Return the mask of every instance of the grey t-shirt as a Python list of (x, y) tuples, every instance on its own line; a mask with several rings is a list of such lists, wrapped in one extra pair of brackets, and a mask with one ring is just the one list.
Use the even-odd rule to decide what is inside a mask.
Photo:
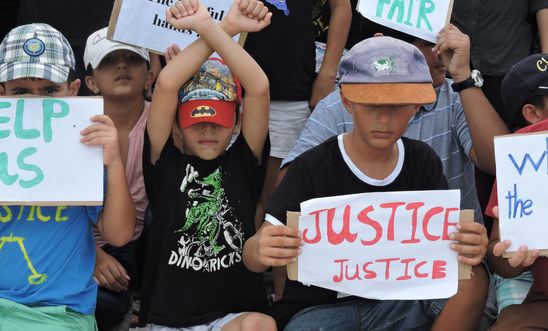
[(548, 8), (548, 0), (459, 0), (454, 2), (451, 21), (463, 32), (470, 36), (471, 42), (470, 56), (473, 67), (481, 71), (483, 75), (498, 76), (504, 76), (513, 64), (529, 55), (533, 39), (530, 19), (539, 9)]

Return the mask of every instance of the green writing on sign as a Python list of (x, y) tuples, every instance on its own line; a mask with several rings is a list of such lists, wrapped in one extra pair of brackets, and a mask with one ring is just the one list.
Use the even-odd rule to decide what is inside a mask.
[(427, 16), (435, 11), (436, 7), (433, 0), (377, 0), (376, 17), (392, 21), (421, 29), (423, 23), (430, 32), (432, 32), (432, 27)]
[[(15, 112), (11, 111), (10, 116), (6, 116), (6, 110), (13, 110), (13, 106), (12, 102), (6, 101), (0, 101), (0, 140), (10, 138), (8, 137), (24, 140), (42, 139), (46, 143), (51, 143), (53, 139), (52, 123), (53, 119), (59, 119), (67, 116), (70, 112), (69, 106), (65, 101), (51, 98), (42, 100), (42, 109), (26, 109), (25, 99), (20, 99), (15, 102)], [(11, 155), (7, 152), (0, 152), (0, 183), (8, 186), (16, 184), (23, 188), (30, 188), (35, 186), (42, 182), (44, 178), (44, 174), (40, 167), (25, 160), (38, 152), (38, 147), (28, 147), (21, 150), (15, 155)], [(41, 127), (30, 128), (25, 126), (24, 120), (25, 116), (37, 116), (40, 110), (42, 114), (42, 119)], [(14, 161), (18, 172), (14, 173), (10, 173), (10, 165)], [(30, 173), (30, 178), (26, 179), (19, 178), (23, 173)]]

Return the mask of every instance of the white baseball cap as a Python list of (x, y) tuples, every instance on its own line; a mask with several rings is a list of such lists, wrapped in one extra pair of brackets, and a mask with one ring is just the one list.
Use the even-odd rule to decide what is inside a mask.
[(135, 53), (139, 55), (148, 62), (150, 62), (148, 51), (143, 48), (108, 40), (107, 35), (108, 28), (106, 27), (91, 34), (87, 39), (84, 55), (84, 62), (86, 69), (90, 64), (93, 69), (96, 69), (105, 56), (117, 50), (127, 50)]

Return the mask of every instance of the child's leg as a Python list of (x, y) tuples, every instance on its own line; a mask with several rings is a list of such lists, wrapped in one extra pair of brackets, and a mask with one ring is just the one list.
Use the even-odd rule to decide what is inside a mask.
[(548, 310), (548, 296), (542, 294), (542, 293), (530, 292), (522, 304), (514, 304), (503, 309), (496, 322), (490, 330), (494, 331), (517, 330), (542, 330), (548, 328), (548, 314), (546, 313)]
[(276, 324), (273, 318), (267, 315), (260, 313), (252, 312), (248, 312), (240, 315), (226, 324), (222, 327), (221, 331), (276, 331), (277, 329)]
[(478, 324), (482, 315), (487, 297), (488, 293), (489, 282), (487, 272), (484, 266), (481, 264), (472, 268), (472, 277), (468, 280), (459, 280), (458, 292), (448, 300), (445, 306), (439, 316), (434, 323), (432, 330), (437, 331), (457, 330), (459, 331), (472, 330), (476, 330)]

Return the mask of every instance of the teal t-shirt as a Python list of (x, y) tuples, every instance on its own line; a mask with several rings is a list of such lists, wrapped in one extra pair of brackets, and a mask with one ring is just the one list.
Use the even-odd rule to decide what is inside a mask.
[(33, 206), (0, 206), (0, 297), (11, 301), (30, 306), (66, 306), (74, 311), (86, 314), (94, 314), (96, 300), (97, 286), (92, 277), (95, 263), (95, 248), (92, 232), (92, 225), (96, 223), (102, 207), (62, 206), (47, 207)]

